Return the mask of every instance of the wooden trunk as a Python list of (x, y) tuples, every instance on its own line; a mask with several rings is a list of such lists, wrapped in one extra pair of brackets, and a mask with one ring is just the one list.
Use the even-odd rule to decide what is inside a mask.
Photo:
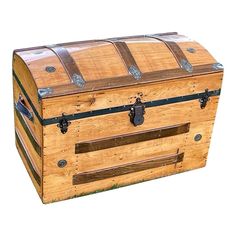
[(39, 195), (44, 203), (48, 203), (124, 186), (205, 166), (222, 83), (223, 71), (223, 66), (219, 63), (198, 43), (176, 33), (147, 35), (76, 42), (16, 50), (13, 55), (13, 71), (16, 145), (27, 170)]

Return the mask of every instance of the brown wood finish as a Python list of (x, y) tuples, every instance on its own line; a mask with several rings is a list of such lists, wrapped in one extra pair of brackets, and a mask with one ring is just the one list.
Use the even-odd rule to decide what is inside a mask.
[(183, 161), (184, 156), (184, 153), (183, 153), (173, 155), (156, 158), (153, 158), (148, 160), (131, 163), (127, 165), (117, 166), (111, 168), (103, 169), (95, 171), (81, 173), (73, 176), (73, 184), (75, 185), (82, 184), (109, 178), (124, 175), (142, 171), (145, 170), (173, 164)]
[(186, 133), (189, 131), (189, 123), (185, 123), (187, 124), (182, 124), (178, 125), (148, 130), (123, 135), (95, 140), (92, 140), (88, 142), (79, 143), (75, 144), (75, 154), (83, 153), (105, 149), (120, 146), (147, 141), (149, 140), (162, 138), (181, 134)]
[(59, 45), (54, 45), (52, 46), (47, 46), (47, 48), (54, 52), (59, 59), (66, 72), (68, 76), (70, 81), (73, 82), (73, 76), (76, 75), (81, 77), (81, 80), (83, 77), (79, 69), (74, 60), (70, 55), (66, 48), (63, 47)]
[[(13, 69), (32, 102), (41, 119), (34, 114), (33, 122), (27, 119), (15, 111), (16, 145), (33, 183), (44, 203), (52, 202), (128, 185), (190, 170), (205, 166), (218, 103), (220, 96), (211, 96), (205, 108), (201, 109), (199, 99), (184, 101), (157, 106), (145, 107), (144, 124), (135, 127), (130, 121), (128, 110), (115, 113), (103, 114), (72, 120), (66, 133), (62, 133), (57, 123), (42, 126), (39, 120), (87, 112), (134, 104), (137, 98), (144, 102), (161, 100), (202, 93), (207, 89), (212, 91), (221, 89), (223, 73), (221, 68), (217, 69), (212, 65), (216, 62), (206, 49), (196, 42), (175, 33), (158, 36), (161, 41), (147, 36), (137, 36), (59, 44), (67, 51), (70, 58), (67, 66), (76, 66), (86, 82), (83, 88), (76, 86), (68, 77), (67, 68), (53, 51), (45, 46), (15, 51), (13, 57)], [(21, 95), (26, 106), (30, 111), (35, 112), (19, 86), (14, 79), (14, 104)], [(135, 65), (142, 73), (141, 79), (135, 80), (128, 70), (131, 65)], [(178, 66), (183, 58), (192, 65), (193, 71), (189, 73)], [(50, 88), (53, 92), (47, 95), (40, 100), (37, 93), (39, 88)], [(58, 166), (59, 160), (66, 160), (67, 164), (63, 167)], [(45, 70), (49, 66), (55, 67), (55, 72), (50, 73)]]
[[(35, 115), (35, 114), (32, 115), (34, 116), (34, 120), (33, 122), (27, 119), (24, 119), (24, 121), (29, 129), (31, 134), (32, 134), (35, 140), (38, 144), (40, 146), (42, 146), (43, 145), (42, 138), (43, 129), (39, 121)], [(13, 79), (14, 95), (14, 104), (18, 101), (19, 97), (20, 96), (21, 96), (23, 100), (26, 105), (27, 108), (33, 113), (33, 111), (30, 105), (20, 88), (15, 80), (16, 79)]]
[[(180, 165), (170, 165), (151, 169), (129, 174), (122, 176), (118, 176), (111, 178), (85, 184), (75, 185), (71, 187), (72, 176), (68, 175), (56, 174), (45, 176), (44, 181), (45, 181), (44, 188), (44, 195), (43, 199), (44, 203), (62, 200), (97, 192), (120, 187), (161, 177), (170, 175), (193, 169), (199, 168), (205, 166), (206, 162), (206, 156), (209, 145), (208, 143), (204, 143), (199, 145), (192, 147), (185, 148), (185, 153), (184, 162)], [(74, 174), (77, 174), (75, 170)]]
[[(95, 92), (85, 93), (52, 98), (42, 100), (43, 114), (44, 119), (49, 118), (61, 116), (61, 114), (72, 114), (94, 110), (107, 108), (131, 104), (135, 103), (136, 98), (140, 97), (143, 102), (151, 101), (156, 100), (167, 98), (187, 95), (191, 94), (204, 92), (207, 87), (210, 90), (217, 90), (221, 88), (222, 78), (222, 73), (213, 73), (215, 74), (196, 76), (179, 80), (168, 81), (164, 81), (161, 83), (157, 83), (121, 88), (117, 89), (103, 90)], [(71, 104), (71, 106), (67, 106), (67, 104)]]
[[(66, 48), (76, 62), (86, 82), (86, 86), (81, 90), (69, 84), (67, 75), (59, 60), (50, 50), (44, 49), (30, 51), (16, 52), (22, 59), (29, 61), (28, 65), (32, 73), (38, 88), (52, 87), (56, 86), (51, 96), (55, 96), (65, 94), (84, 91), (88, 91), (99, 87), (101, 89), (106, 87), (110, 88), (114, 82), (118, 85), (116, 87), (134, 84), (132, 76), (127, 77), (128, 73), (126, 68), (123, 63), (122, 59), (115, 49), (110, 43), (102, 42), (101, 41), (79, 44), (74, 44)], [(172, 70), (175, 74), (179, 66), (172, 54), (163, 42), (159, 42), (155, 39), (151, 39), (144, 37), (138, 40), (134, 39), (129, 39), (127, 42), (128, 47), (137, 65), (142, 73), (148, 73), (140, 82), (144, 83), (149, 82), (150, 75), (153, 71)], [(177, 44), (188, 45), (188, 42), (192, 44), (196, 51), (191, 57), (187, 57), (188, 52), (184, 48), (184, 53), (190, 63), (194, 66), (197, 64), (194, 62), (201, 60), (201, 65), (215, 63), (214, 58), (200, 45), (195, 42), (187, 40), (182, 36), (176, 36)], [(44, 68), (49, 65), (56, 67), (56, 73), (47, 73)], [(113, 81), (108, 78), (118, 78)], [(112, 83), (110, 86), (104, 86), (108, 83)], [(63, 85), (62, 90), (59, 89), (60, 85)], [(184, 74), (181, 75), (186, 77), (188, 73)], [(65, 88), (65, 83), (69, 86)], [(154, 76), (158, 78), (158, 74)], [(124, 80), (120, 79), (124, 76)], [(89, 80), (90, 85), (87, 85)], [(104, 84), (102, 86), (98, 84)], [(63, 92), (63, 88), (66, 90)]]
[(193, 67), (193, 72), (188, 72), (179, 68), (177, 69), (164, 70), (160, 71), (148, 72), (142, 75), (142, 79), (138, 80), (134, 80), (133, 76), (129, 75), (113, 78), (105, 78), (101, 80), (95, 80), (87, 81), (83, 88), (79, 87), (73, 84), (59, 85), (52, 88), (53, 92), (46, 95), (42, 98), (47, 98), (59, 96), (63, 96), (69, 94), (74, 94), (76, 93), (87, 92), (105, 90), (113, 88), (119, 88), (136, 85), (141, 85), (149, 83), (160, 82), (171, 80), (179, 79), (183, 77), (192, 77), (198, 75), (202, 75), (215, 73), (222, 72), (222, 69), (217, 70), (213, 69), (212, 64), (205, 64), (207, 65), (197, 66)]
[(42, 158), (43, 157), (39, 156), (31, 142), (25, 130), (21, 124), (21, 123), (18, 117), (15, 112), (15, 124), (17, 131), (18, 132), (20, 137), (21, 137), (22, 141), (24, 144), (23, 146), (27, 148), (26, 152), (29, 154), (31, 161), (33, 164), (37, 172), (41, 177), (42, 175)]
[(180, 67), (182, 68), (183, 64), (182, 66), (182, 61), (184, 60), (189, 63), (187, 58), (180, 47), (179, 46), (176, 42), (170, 40), (169, 41), (167, 36), (167, 41), (165, 37), (165, 36), (152, 35), (148, 37), (154, 38), (164, 43), (169, 49), (175, 58)]
[(16, 108), (15, 109), (15, 113), (18, 119), (19, 120), (21, 125), (25, 131), (25, 132), (27, 135), (32, 145), (39, 156), (41, 156), (41, 149), (40, 145), (39, 145), (26, 122), (24, 118)]
[(13, 57), (13, 65), (14, 71), (19, 79), (22, 85), (25, 89), (27, 93), (34, 105), (34, 106), (39, 114), (42, 116), (41, 108), (41, 104), (39, 103), (38, 96), (38, 89), (32, 74), (32, 70), (31, 72), (29, 68), (30, 63), (26, 63), (28, 62), (21, 59), (19, 55), (14, 54)]
[(118, 51), (127, 68), (127, 71), (129, 71), (129, 68), (133, 66), (135, 66), (135, 68), (136, 68), (140, 71), (137, 64), (128, 47), (126, 43), (124, 42), (115, 41), (113, 42), (112, 42), (115, 47)]

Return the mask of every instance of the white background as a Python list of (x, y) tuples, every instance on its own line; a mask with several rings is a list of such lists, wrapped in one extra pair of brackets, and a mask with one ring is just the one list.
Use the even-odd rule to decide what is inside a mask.
[[(235, 100), (236, 81), (235, 69), (236, 65), (235, 8), (232, 1), (193, 1), (189, 0), (167, 1), (153, 1), (149, 0), (141, 1), (106, 1), (102, 0), (96, 1), (87, 0), (81, 1), (48, 1), (7, 0), (0, 3), (0, 142), (0, 235), (58, 235), (205, 235), (236, 235), (236, 195), (235, 191), (236, 183), (236, 144), (235, 137), (236, 133)], [(205, 46), (225, 67), (224, 83), (210, 149), (207, 167), (197, 170), (132, 186), (75, 199), (47, 205), (42, 204), (15, 149), (14, 136), (11, 66), (12, 51), (16, 48), (51, 44), (70, 41), (140, 34), (161, 33), (159, 32), (177, 31), (196, 40)]]

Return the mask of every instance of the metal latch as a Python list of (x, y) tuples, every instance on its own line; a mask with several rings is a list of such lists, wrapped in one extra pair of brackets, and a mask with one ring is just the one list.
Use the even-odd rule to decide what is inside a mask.
[(62, 118), (59, 122), (59, 124), (57, 124), (57, 127), (59, 127), (61, 131), (62, 134), (65, 134), (68, 130), (68, 126), (72, 123), (65, 118)]
[(208, 100), (209, 102), (209, 96), (210, 98), (209, 94), (208, 89), (206, 89), (204, 94), (199, 100), (201, 109), (204, 109), (206, 107)]
[(135, 103), (134, 104), (130, 109), (130, 113), (129, 114), (130, 118), (130, 122), (135, 126), (142, 125), (144, 121), (145, 107), (146, 106), (142, 103), (140, 98), (137, 98)]

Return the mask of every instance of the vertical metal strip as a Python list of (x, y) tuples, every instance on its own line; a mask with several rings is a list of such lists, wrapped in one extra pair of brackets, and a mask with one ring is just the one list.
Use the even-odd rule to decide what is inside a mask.
[(57, 56), (64, 68), (67, 74), (71, 81), (71, 82), (80, 87), (83, 87), (85, 83), (85, 81), (76, 63), (69, 53), (67, 49), (66, 48), (59, 45), (53, 45), (49, 46), (44, 46), (47, 48), (51, 50)]
[(164, 38), (164, 37), (157, 35), (146, 35), (146, 37), (153, 38), (158, 40), (164, 43), (168, 48), (173, 55), (179, 65), (182, 69), (184, 69), (189, 72), (192, 72), (193, 69), (192, 66), (185, 55), (182, 50), (177, 43), (173, 41), (169, 41)]
[(137, 80), (141, 79), (142, 75), (142, 74), (131, 52), (126, 43), (121, 41), (109, 39), (110, 40), (101, 40), (99, 41), (103, 41), (107, 42), (112, 43), (115, 48), (122, 59), (129, 73), (130, 74)]

